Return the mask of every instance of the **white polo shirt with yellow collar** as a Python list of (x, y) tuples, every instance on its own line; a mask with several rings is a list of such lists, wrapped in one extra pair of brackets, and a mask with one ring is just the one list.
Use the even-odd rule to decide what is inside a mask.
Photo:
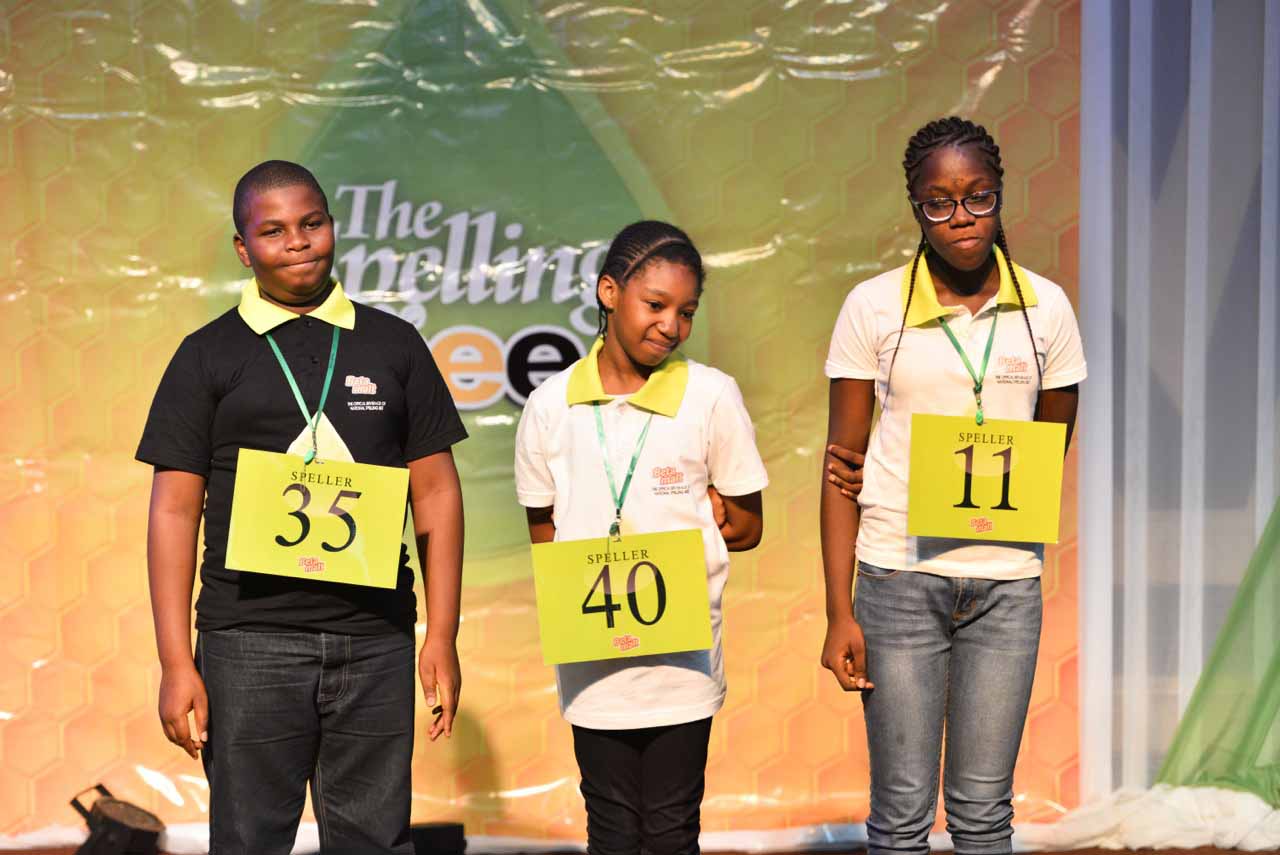
[(880, 567), (926, 572), (946, 576), (1005, 580), (1035, 577), (1042, 572), (1043, 545), (1037, 544), (913, 537), (906, 534), (911, 414), (972, 415), (976, 410), (972, 380), (938, 320), (944, 317), (978, 371), (993, 322), (1000, 311), (983, 391), (984, 415), (990, 419), (1032, 420), (1038, 393), (1037, 358), (1043, 370), (1043, 389), (1062, 388), (1082, 381), (1087, 373), (1077, 322), (1068, 298), (1058, 285), (1015, 264), (1034, 339), (1034, 348), (1019, 307), (1019, 298), (1003, 254), (995, 248), (1000, 275), (999, 291), (973, 316), (966, 307), (940, 305), (925, 256), (920, 262), (889, 390), (888, 381), (909, 288), (910, 264), (858, 284), (846, 298), (833, 332), (825, 373), (830, 378), (875, 380), (876, 397), (882, 411), (870, 437), (860, 501), (861, 513), (856, 549), (858, 560)]
[(515, 473), (518, 502), (527, 507), (553, 507), (557, 541), (605, 536), (612, 521), (614, 510), (592, 406), (600, 402), (610, 464), (620, 485), (646, 420), (654, 415), (622, 514), (624, 531), (643, 533), (699, 528), (703, 536), (714, 643), (711, 650), (561, 665), (556, 668), (562, 714), (571, 724), (596, 729), (630, 729), (677, 724), (710, 717), (722, 706), (726, 690), (721, 643), (721, 601), (729, 569), (729, 552), (714, 520), (707, 488), (713, 484), (723, 495), (736, 496), (762, 491), (769, 480), (755, 443), (753, 426), (736, 382), (725, 373), (675, 353), (653, 372), (641, 389), (630, 396), (609, 396), (603, 392), (597, 360), (603, 341), (598, 339), (588, 356), (544, 382), (528, 397), (516, 435)]

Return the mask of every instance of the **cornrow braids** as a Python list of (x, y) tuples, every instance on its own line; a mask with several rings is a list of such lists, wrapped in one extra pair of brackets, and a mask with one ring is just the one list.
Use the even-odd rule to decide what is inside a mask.
[(1036, 411), (1038, 411), (1039, 393), (1043, 388), (1043, 371), (1036, 346), (1036, 342), (1032, 327), (1030, 323), (1025, 300), (1020, 284), (1019, 278), (1009, 249), (1002, 225), (997, 232), (995, 242), (1003, 254), (1016, 292), (1019, 300), (1019, 306), (1031, 344), (1033, 360), (1037, 368), (1038, 382)]
[[(1000, 180), (1004, 175), (999, 148), (994, 139), (983, 126), (958, 116), (951, 116), (928, 122), (909, 139), (904, 155), (903, 165), (909, 194), (912, 190), (912, 185), (926, 159), (938, 149), (949, 146), (976, 145), (990, 168)], [(1031, 343), (1039, 381), (1039, 387), (1043, 388), (1043, 371), (1035, 345), (1035, 340), (1019, 278), (1010, 253), (1002, 225), (998, 230), (995, 241), (1005, 258), (1019, 301), (1020, 308)], [(924, 248), (925, 242), (923, 238), (912, 267), (912, 290), (914, 285), (916, 267)], [(911, 291), (909, 291), (907, 308), (909, 308)], [(901, 329), (898, 341), (900, 345), (902, 334)], [(895, 346), (894, 361), (898, 354)], [(904, 309), (904, 326), (907, 313)], [(893, 361), (889, 371), (891, 377)]]
[(939, 148), (972, 144), (977, 145), (985, 157), (989, 166), (999, 179), (1004, 177), (999, 147), (983, 125), (955, 116), (929, 121), (909, 139), (904, 155), (903, 165), (909, 194), (920, 168), (927, 157)]
[(927, 246), (927, 241), (922, 232), (920, 242), (914, 255), (910, 273), (907, 298), (905, 302), (903, 316), (892, 357), (890, 367), (886, 381), (886, 392), (883, 406), (887, 406), (891, 388), (891, 382), (893, 370), (905, 330), (905, 325), (914, 292), (915, 281), (919, 263), (923, 256)]
[(697, 293), (701, 294), (705, 278), (705, 272), (701, 255), (687, 234), (676, 226), (658, 220), (647, 220), (630, 224), (621, 230), (612, 241), (602, 264), (597, 281), (598, 336), (604, 336), (607, 332), (609, 310), (604, 305), (599, 296), (599, 284), (606, 275), (622, 287), (651, 264), (660, 260), (684, 266), (693, 273), (697, 281)]

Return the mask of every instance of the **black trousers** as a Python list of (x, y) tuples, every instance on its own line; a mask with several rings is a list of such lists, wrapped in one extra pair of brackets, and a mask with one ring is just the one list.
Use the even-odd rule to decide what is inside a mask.
[(292, 849), (309, 782), (324, 855), (413, 855), (409, 831), (415, 690), (415, 652), (413, 635), (350, 636), (321, 633), (276, 633), (237, 631), (200, 632), (196, 660), (209, 696), (209, 742), (202, 757), (210, 788), (210, 855), (287, 855)]
[(630, 730), (599, 730), (573, 726), (575, 753), (580, 771), (588, 821), (588, 854), (597, 855), (697, 855), (700, 820), (711, 719), (707, 719), (674, 725)]

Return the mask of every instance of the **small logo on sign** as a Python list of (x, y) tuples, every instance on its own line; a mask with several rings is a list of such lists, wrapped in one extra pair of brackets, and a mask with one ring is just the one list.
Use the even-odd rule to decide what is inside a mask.
[(369, 377), (360, 375), (347, 375), (345, 379), (345, 385), (350, 388), (353, 394), (372, 395), (377, 393), (377, 386)]
[(975, 533), (987, 533), (992, 531), (994, 527), (994, 521), (985, 517), (974, 517), (969, 520), (969, 524)]
[(297, 561), (299, 568), (306, 573), (319, 573), (323, 572), (325, 565), (324, 561), (315, 557), (299, 557)]
[(621, 652), (627, 652), (640, 646), (640, 639), (635, 636), (627, 633), (626, 635), (616, 636), (612, 639), (612, 646)]

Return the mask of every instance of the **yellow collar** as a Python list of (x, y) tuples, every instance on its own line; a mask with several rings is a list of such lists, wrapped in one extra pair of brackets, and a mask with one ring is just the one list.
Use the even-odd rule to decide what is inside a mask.
[[(242, 285), (241, 300), (238, 307), (239, 315), (256, 334), (260, 335), (301, 316), (280, 306), (269, 302), (261, 296), (256, 280), (251, 278)], [(346, 295), (340, 282), (334, 279), (334, 286), (323, 303), (306, 315), (346, 330), (353, 330), (355, 323), (355, 307)]]
[[(683, 399), (688, 379), (688, 365), (684, 356), (678, 352), (673, 353), (650, 374), (642, 388), (631, 396), (628, 401), (630, 405), (672, 418), (677, 414)], [(567, 405), (609, 401), (613, 397), (604, 392), (599, 372), (598, 355), (604, 344), (604, 338), (597, 338), (588, 355), (574, 365), (569, 378), (567, 390)]]
[[(938, 318), (950, 315), (953, 308), (941, 305), (927, 266), (927, 251), (917, 267), (915, 286), (906, 320), (906, 326), (919, 326)], [(999, 270), (1000, 284), (996, 299), (997, 303), (1018, 306), (1020, 302), (1006, 259), (998, 247), (993, 247)], [(1028, 307), (1036, 305), (1038, 300), (1027, 272), (1015, 263), (1015, 269)], [(911, 264), (904, 271), (901, 289), (902, 299), (905, 305), (910, 287)]]

